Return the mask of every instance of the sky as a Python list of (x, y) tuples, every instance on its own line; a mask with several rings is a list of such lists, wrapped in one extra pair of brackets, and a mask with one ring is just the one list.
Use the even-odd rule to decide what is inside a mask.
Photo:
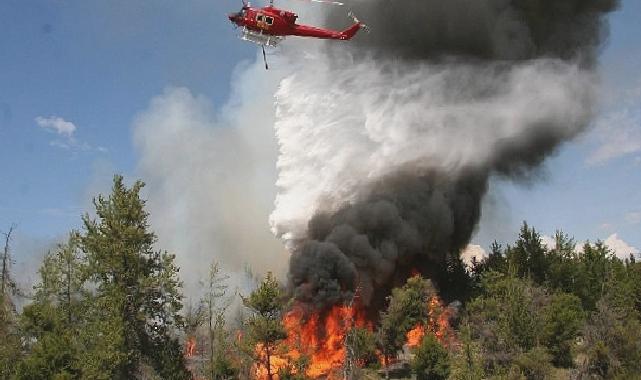
[[(70, 230), (81, 226), (80, 214), (91, 209), (91, 198), (108, 190), (113, 173), (123, 173), (129, 180), (142, 177), (140, 141), (134, 142), (134, 125), (156, 98), (172, 88), (182, 88), (203, 99), (213, 110), (230, 109), (240, 72), (257, 60), (257, 48), (240, 40), (224, 15), (239, 8), (240, 2), (200, 0), (4, 0), (0, 2), (0, 192), (0, 231), (6, 231), (13, 222), (17, 225), (13, 252), (17, 265), (27, 265)], [(641, 30), (638, 26), (641, 4), (638, 0), (624, 0), (621, 9), (610, 16), (610, 36), (601, 56), (602, 99), (594, 123), (585, 134), (568, 143), (547, 161), (532, 183), (518, 185), (495, 177), (484, 206), (483, 215), (474, 243), (486, 248), (494, 240), (512, 242), (523, 219), (549, 237), (560, 227), (579, 241), (603, 239), (622, 251), (637, 251), (641, 246), (641, 63)], [(316, 9), (311, 5), (300, 12), (302, 20)], [(301, 5), (283, 0), (281, 6), (301, 9)], [(249, 92), (253, 83), (245, 81), (242, 88)], [(258, 70), (251, 78), (271, 75)]]

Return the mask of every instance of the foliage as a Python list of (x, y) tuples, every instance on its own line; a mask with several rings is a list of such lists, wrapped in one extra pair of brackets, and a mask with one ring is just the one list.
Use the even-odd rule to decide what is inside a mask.
[(401, 349), (406, 339), (406, 333), (420, 323), (427, 325), (429, 319), (428, 310), (426, 306), (431, 298), (437, 294), (430, 280), (426, 280), (419, 276), (413, 276), (407, 280), (406, 284), (401, 288), (393, 289), (387, 310), (381, 313), (379, 332), (379, 340), (383, 354), (387, 357), (395, 355), (397, 351)]
[(79, 237), (77, 232), (72, 232), (65, 244), (60, 244), (54, 253), (48, 252), (39, 271), (40, 281), (34, 287), (35, 293), (33, 302), (24, 308), (21, 318), (21, 328), (30, 355), (18, 366), (17, 379), (32, 379), (41, 376), (48, 378), (81, 378), (81, 365), (79, 361), (80, 343), (78, 337), (84, 325), (84, 315), (86, 308), (82, 298), (87, 294), (85, 287), (85, 266), (84, 259), (79, 249)]
[[(0, 303), (0, 379), (187, 379), (193, 376), (187, 371), (179, 338), (183, 329), (190, 338), (202, 332), (208, 338), (201, 352), (206, 356), (199, 374), (211, 379), (250, 378), (259, 366), (266, 370), (268, 378), (302, 380), (310, 363), (310, 356), (301, 355), (274, 373), (270, 360), (275, 354), (285, 358), (287, 348), (279, 343), (287, 337), (282, 320), (287, 301), (282, 287), (270, 272), (261, 282), (249, 269), (246, 275), (257, 288), (244, 300), (235, 324), (226, 319), (232, 298), (228, 295), (227, 276), (217, 262), (211, 265), (208, 278), (202, 284), (204, 296), (182, 316), (181, 284), (174, 255), (156, 248), (157, 236), (150, 230), (144, 201), (140, 197), (143, 182), (126, 187), (121, 176), (115, 176), (111, 195), (95, 198), (96, 217), (83, 216), (84, 230), (71, 232), (66, 242), (44, 256), (30, 302), (21, 309), (14, 304), (18, 291), (13, 278), (9, 248), (10, 233), (5, 235)], [(403, 287), (393, 289), (375, 331), (356, 327), (349, 332), (348, 347), (357, 364), (352, 376), (374, 377), (381, 353), (388, 364), (405, 345), (408, 331), (422, 323), (428, 332), (414, 352), (412, 367), (419, 379), (542, 379), (571, 378), (618, 379), (638, 378), (641, 371), (641, 262), (632, 256), (625, 260), (618, 259), (602, 241), (584, 244), (579, 251), (573, 238), (557, 230), (553, 245), (544, 245), (538, 232), (524, 222), (517, 240), (510, 245), (491, 244), (489, 256), (465, 268), (458, 257), (448, 254), (443, 268), (436, 268), (434, 280), (443, 291), (440, 296), (449, 301), (462, 300), (462, 309), (449, 322), (454, 324), (453, 343), (444, 347), (430, 331), (435, 319), (427, 306), (437, 293), (430, 280), (412, 276)]]
[(12, 261), (10, 253), (10, 245), (12, 233), (16, 225), (12, 225), (6, 233), (2, 233), (4, 236), (4, 246), (2, 250), (0, 280), (0, 378), (8, 378), (15, 374), (16, 364), (20, 356), (20, 336), (17, 328), (16, 313), (16, 309), (12, 298), (20, 293), (13, 278), (11, 265)]
[(579, 298), (573, 295), (559, 292), (554, 294), (550, 299), (549, 302), (542, 311), (543, 321), (543, 342), (548, 349), (555, 365), (561, 367), (571, 367), (573, 363), (572, 350), (577, 337), (584, 322), (585, 316)]
[(376, 337), (374, 333), (368, 329), (364, 328), (357, 328), (352, 329), (349, 333), (348, 341), (350, 342), (349, 346), (352, 351), (352, 355), (359, 367), (377, 366), (378, 362), (378, 358), (376, 352)]
[(546, 259), (547, 252), (542, 243), (540, 235), (534, 228), (529, 228), (526, 222), (523, 222), (518, 239), (513, 247), (508, 246), (507, 251), (507, 261), (509, 270), (521, 277), (526, 277), (530, 278), (536, 283), (542, 283), (546, 278), (549, 263)]
[[(91, 219), (87, 214), (83, 218), (85, 232), (81, 237), (81, 246), (87, 257), (89, 278), (95, 288), (93, 303), (100, 308), (92, 310), (90, 317), (91, 326), (110, 335), (113, 340), (104, 347), (90, 343), (85, 347), (89, 358), (93, 359), (99, 370), (108, 370), (114, 378), (131, 378), (143, 360), (149, 360), (157, 373), (163, 377), (182, 378), (191, 377), (184, 367), (182, 354), (176, 338), (172, 336), (176, 328), (181, 328), (182, 318), (179, 313), (182, 307), (180, 290), (181, 284), (177, 277), (178, 269), (174, 263), (175, 255), (153, 249), (157, 237), (149, 229), (147, 213), (144, 209), (145, 201), (140, 198), (140, 191), (144, 185), (140, 180), (130, 188), (125, 187), (122, 176), (115, 176), (112, 191), (109, 197), (99, 196), (94, 200), (97, 219)], [(109, 366), (100, 362), (103, 357), (111, 358)]]
[(18, 331), (14, 313), (11, 303), (6, 301), (7, 294), (0, 294), (0, 378), (4, 379), (9, 378), (15, 374), (16, 364), (20, 356), (21, 347), (20, 336)]
[(439, 343), (435, 335), (431, 333), (427, 333), (420, 344), (414, 352), (415, 356), (412, 362), (412, 369), (416, 372), (418, 380), (440, 380), (447, 379), (450, 373), (447, 350)]
[(549, 379), (553, 369), (551, 362), (551, 357), (543, 346), (536, 346), (530, 350), (517, 356), (514, 362), (515, 367), (518, 368), (519, 373), (523, 375), (528, 380), (542, 380)]
[(641, 373), (641, 322), (636, 318), (623, 310), (612, 306), (603, 301), (599, 301), (596, 311), (592, 313), (587, 324), (582, 329), (584, 341), (580, 349), (584, 355), (580, 368), (582, 374), (608, 379), (619, 376), (624, 378)]
[(205, 293), (201, 300), (201, 304), (204, 305), (205, 310), (204, 314), (207, 325), (207, 332), (209, 348), (208, 369), (208, 373), (211, 379), (224, 379), (235, 375), (237, 372), (228, 356), (229, 347), (228, 342), (229, 334), (225, 328), (225, 313), (231, 303), (231, 298), (227, 297), (227, 292), (228, 286), (226, 283), (229, 277), (228, 275), (222, 273), (220, 265), (216, 262), (212, 262), (210, 266), (207, 281), (201, 284), (205, 289)]
[(244, 305), (249, 308), (252, 314), (248, 320), (249, 341), (253, 343), (258, 344), (261, 348), (257, 360), (266, 369), (269, 380), (273, 378), (271, 363), (271, 357), (275, 351), (279, 342), (287, 337), (282, 320), (282, 315), (284, 307), (282, 292), (279, 284), (270, 271), (260, 285), (247, 298), (243, 299)]
[(472, 339), (470, 324), (462, 324), (459, 336), (461, 341), (460, 348), (451, 355), (450, 366), (450, 375), (449, 379), (454, 380), (475, 380), (484, 378), (484, 374), (483, 359), (481, 353), (481, 348), (478, 342)]
[(478, 339), (484, 350), (484, 355), (486, 362), (486, 367), (491, 368), (506, 366), (520, 353), (528, 350), (536, 345), (543, 325), (543, 321), (538, 312), (544, 302), (545, 295), (542, 289), (532, 286), (528, 281), (494, 272), (489, 272), (484, 276), (483, 283), (484, 293), (470, 302), (467, 306), (468, 322), (472, 329), (473, 338)]

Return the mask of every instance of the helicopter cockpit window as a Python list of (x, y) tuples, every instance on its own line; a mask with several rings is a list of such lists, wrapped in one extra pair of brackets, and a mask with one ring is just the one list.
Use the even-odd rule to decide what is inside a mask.
[(261, 14), (260, 14), (256, 16), (256, 21), (259, 22), (263, 22), (264, 20), (263, 18), (265, 17)]
[(270, 17), (266, 16), (265, 18), (266, 24), (271, 25), (273, 24), (273, 17)]

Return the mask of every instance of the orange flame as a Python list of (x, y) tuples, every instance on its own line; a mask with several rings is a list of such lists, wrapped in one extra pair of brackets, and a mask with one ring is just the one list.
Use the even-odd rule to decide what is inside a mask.
[(425, 334), (425, 330), (422, 324), (417, 324), (414, 328), (407, 332), (406, 337), (406, 343), (409, 347), (413, 348), (418, 346), (421, 342)]
[[(353, 307), (336, 305), (328, 313), (323, 316), (316, 312), (306, 318), (303, 308), (296, 306), (285, 315), (283, 323), (289, 336), (279, 346), (277, 354), (271, 356), (271, 371), (274, 380), (278, 379), (277, 374), (279, 370), (289, 369), (295, 371), (292, 367), (292, 363), (304, 356), (310, 360), (305, 374), (312, 378), (323, 377), (329, 379), (339, 379), (338, 373), (344, 364), (346, 355), (345, 340), (346, 334), (354, 327), (365, 327), (372, 328), (367, 323), (362, 313)], [(267, 369), (263, 366), (256, 369), (257, 379), (268, 379)], [(259, 345), (255, 348), (264, 355), (264, 348)]]
[(189, 358), (189, 357), (193, 357), (196, 351), (196, 341), (195, 337), (191, 336), (192, 337), (189, 337), (185, 343), (185, 356)]
[[(342, 378), (341, 371), (345, 363), (346, 357), (345, 337), (354, 326), (373, 330), (372, 323), (367, 321), (363, 312), (359, 307), (342, 306), (336, 305), (327, 314), (313, 313), (308, 316), (300, 305), (296, 305), (283, 317), (283, 323), (288, 337), (276, 347), (271, 347), (270, 358), (270, 370), (273, 380), (279, 380), (278, 372), (287, 369), (294, 373), (298, 370), (292, 364), (301, 358), (306, 358), (309, 364), (304, 373), (311, 378), (321, 378), (329, 380), (337, 380)], [(448, 308), (443, 306), (442, 301), (437, 296), (433, 296), (427, 303), (428, 319), (425, 323), (419, 323), (406, 334), (407, 345), (412, 348), (418, 346), (427, 332), (432, 332), (443, 345), (450, 345), (454, 336), (449, 321), (452, 311)], [(254, 367), (254, 372), (258, 380), (269, 380), (268, 372), (265, 364)], [(266, 348), (259, 344), (255, 349), (260, 358), (262, 363), (266, 363)], [(379, 358), (383, 364), (385, 358), (379, 353)]]
[[(427, 306), (428, 316), (428, 330), (435, 335), (438, 340), (443, 344), (447, 344), (452, 343), (448, 340), (453, 336), (451, 327), (449, 321), (451, 314), (450, 308), (443, 306), (442, 302), (438, 296), (433, 296), (428, 302)], [(406, 344), (412, 348), (417, 347), (421, 342), (426, 332), (426, 328), (422, 323), (418, 323), (414, 328), (407, 332), (406, 337)]]

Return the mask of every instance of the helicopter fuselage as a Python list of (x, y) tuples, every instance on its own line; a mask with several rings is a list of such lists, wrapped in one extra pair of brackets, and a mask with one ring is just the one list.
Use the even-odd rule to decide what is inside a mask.
[[(270, 6), (259, 8), (255, 8), (245, 5), (240, 12), (229, 14), (228, 17), (231, 22), (241, 27), (245, 28), (244, 34), (256, 36), (256, 41), (249, 38), (244, 38), (263, 45), (273, 45), (287, 36), (295, 36), (325, 39), (348, 40), (352, 38), (361, 27), (361, 23), (357, 22), (347, 29), (342, 31), (338, 31), (306, 25), (302, 25), (295, 23), (298, 17), (295, 13)], [(266, 38), (262, 39), (257, 36), (264, 35)], [(268, 36), (275, 36), (271, 40)], [(261, 41), (269, 41), (266, 43)]]

